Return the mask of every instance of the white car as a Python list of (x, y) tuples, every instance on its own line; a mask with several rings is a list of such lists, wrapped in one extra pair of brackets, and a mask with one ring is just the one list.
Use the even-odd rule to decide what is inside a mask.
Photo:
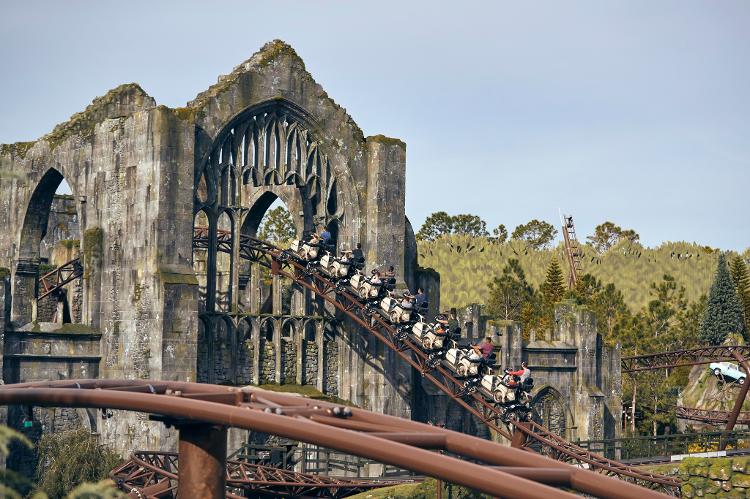
[(709, 368), (717, 377), (724, 378), (729, 378), (735, 380), (740, 384), (744, 384), (746, 377), (746, 373), (740, 369), (738, 365), (727, 362), (716, 362), (709, 364)]

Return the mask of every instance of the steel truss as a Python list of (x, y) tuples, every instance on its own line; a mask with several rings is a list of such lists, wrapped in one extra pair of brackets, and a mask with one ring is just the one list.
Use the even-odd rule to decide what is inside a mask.
[(76, 258), (71, 260), (51, 271), (43, 275), (38, 279), (39, 289), (37, 300), (40, 300), (60, 289), (68, 283), (83, 276), (83, 267), (80, 258)]
[[(226, 464), (227, 498), (248, 497), (269, 497), (340, 498), (376, 488), (414, 482), (416, 480), (349, 479), (307, 474), (267, 466), (255, 465), (240, 461), (228, 460)], [(111, 471), (110, 476), (121, 489), (134, 495), (141, 495), (158, 499), (175, 497), (179, 478), (179, 459), (177, 453), (151, 452), (138, 451), (134, 453), (128, 461)], [(250, 496), (243, 494), (249, 492)]]
[(750, 358), (750, 346), (735, 346), (710, 346), (687, 350), (680, 350), (658, 353), (626, 357), (622, 358), (622, 373), (629, 373), (650, 370), (671, 368), (704, 364), (716, 361), (737, 361), (736, 353), (745, 358)]

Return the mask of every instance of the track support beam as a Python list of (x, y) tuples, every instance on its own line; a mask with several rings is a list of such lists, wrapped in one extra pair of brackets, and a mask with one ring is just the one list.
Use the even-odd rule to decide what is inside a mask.
[(186, 499), (199, 497), (207, 499), (222, 499), (226, 497), (226, 471), (227, 431), (226, 427), (209, 424), (199, 423), (195, 424), (179, 424), (179, 443), (180, 477), (177, 494), (177, 499)]
[[(739, 393), (734, 406), (731, 412), (727, 423), (726, 430), (728, 432), (732, 431), (736, 423), (750, 386), (750, 381), (746, 378), (744, 383), (741, 385)], [(739, 353), (733, 350), (732, 354), (735, 358), (745, 370), (746, 375), (750, 375), (750, 367), (744, 357)], [(728, 442), (723, 437), (720, 444), (720, 450), (725, 450), (726, 446)]]

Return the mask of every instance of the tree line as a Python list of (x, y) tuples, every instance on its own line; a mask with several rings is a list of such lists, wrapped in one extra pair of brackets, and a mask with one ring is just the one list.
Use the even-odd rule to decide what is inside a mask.
[[(417, 239), (423, 241), (433, 241), (443, 236), (454, 234), (488, 238), (499, 243), (507, 242), (510, 233), (504, 224), (500, 224), (492, 230), (492, 235), (488, 232), (486, 222), (476, 215), (466, 214), (450, 215), (442, 210), (431, 214), (420, 228), (416, 235)], [(524, 241), (532, 248), (537, 250), (547, 248), (557, 236), (558, 230), (551, 224), (542, 220), (534, 219), (526, 223), (518, 225), (510, 234), (510, 239)], [(616, 245), (621, 241), (626, 240), (633, 242), (638, 242), (640, 237), (633, 229), (624, 229), (610, 221), (606, 221), (596, 227), (594, 233), (587, 238), (598, 252), (604, 252)]]

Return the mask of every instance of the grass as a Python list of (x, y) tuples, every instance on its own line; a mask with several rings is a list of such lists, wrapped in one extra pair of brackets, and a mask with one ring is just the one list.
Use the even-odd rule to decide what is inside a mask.
[[(429, 478), (424, 481), (425, 482), (405, 484), (377, 489), (350, 496), (350, 499), (432, 499), (436, 497), (437, 488), (435, 479)], [(455, 499), (471, 499), (490, 498), (486, 495), (463, 487), (456, 486), (452, 486), (451, 495), (448, 494), (448, 486), (443, 483), (443, 497), (451, 497)]]
[[(441, 306), (445, 308), (465, 306), (472, 303), (486, 303), (488, 298), (488, 286), (494, 277), (499, 275), (510, 258), (518, 259), (529, 282), (538, 288), (545, 278), (547, 268), (553, 257), (557, 257), (567, 271), (566, 259), (563, 244), (544, 250), (533, 250), (522, 241), (511, 241), (499, 244), (485, 238), (460, 235), (442, 236), (434, 242), (418, 242), (419, 265), (423, 267), (431, 267), (441, 274)], [(666, 242), (655, 248), (647, 248), (635, 243), (624, 242), (600, 255), (591, 246), (583, 245), (583, 272), (592, 274), (606, 284), (612, 282), (623, 293), (625, 301), (633, 311), (637, 311), (646, 305), (651, 298), (649, 291), (650, 283), (660, 281), (664, 274), (672, 274), (686, 289), (686, 296), (689, 301), (695, 301), (703, 294), (707, 294), (716, 268), (719, 251), (693, 243), (679, 242)], [(750, 259), (750, 248), (742, 256)]]
[(261, 385), (252, 385), (265, 390), (286, 393), (295, 393), (311, 399), (320, 400), (337, 404), (344, 405), (351, 407), (357, 407), (356, 405), (349, 401), (330, 395), (324, 394), (311, 385), (285, 384), (263, 384)]

